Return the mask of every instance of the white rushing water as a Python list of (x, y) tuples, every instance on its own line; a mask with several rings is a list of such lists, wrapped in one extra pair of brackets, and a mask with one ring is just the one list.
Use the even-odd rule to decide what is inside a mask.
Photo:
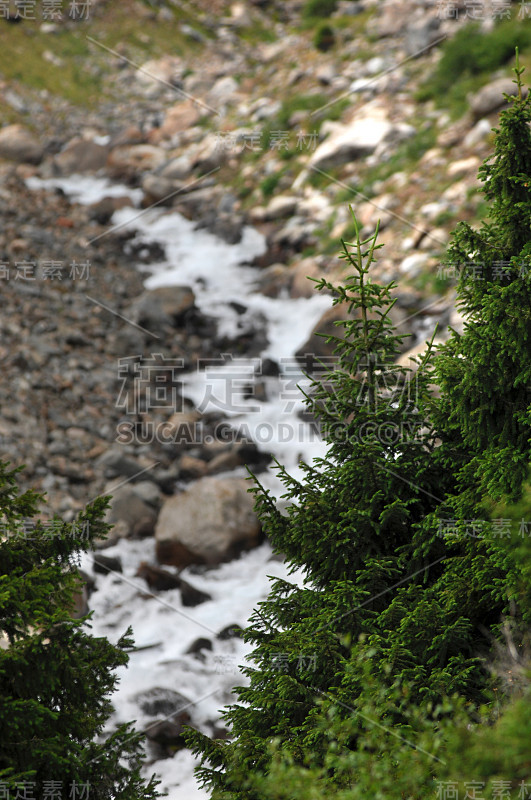
[[(273, 453), (292, 475), (300, 475), (299, 460), (309, 461), (324, 454), (324, 446), (297, 415), (303, 406), (297, 383), (305, 381), (293, 356), (331, 301), (329, 297), (316, 294), (312, 299), (269, 298), (254, 290), (258, 270), (246, 265), (266, 248), (262, 234), (247, 227), (239, 244), (229, 245), (207, 231), (194, 229), (194, 224), (175, 212), (153, 209), (141, 212), (127, 207), (114, 214), (111, 227), (132, 227), (139, 242), (159, 241), (166, 253), (165, 261), (149, 266), (146, 288), (176, 285), (189, 285), (196, 293), (196, 305), (204, 314), (218, 318), (221, 335), (237, 336), (243, 326), (265, 325), (268, 344), (258, 359), (238, 359), (184, 375), (184, 392), (205, 412), (219, 408), (219, 397), (211, 387), (240, 385), (245, 374), (247, 383), (263, 357), (277, 360), (283, 371), (280, 378), (266, 378), (267, 401), (232, 391), (230, 398), (223, 396), (224, 411), (233, 426), (248, 433), (262, 450)], [(237, 667), (245, 662), (246, 645), (239, 639), (218, 640), (215, 635), (229, 624), (245, 625), (254, 607), (269, 594), (269, 576), (288, 578), (286, 565), (271, 559), (271, 547), (266, 543), (229, 563), (198, 574), (187, 568), (181, 576), (213, 599), (193, 608), (183, 607), (178, 589), (147, 597), (145, 582), (135, 576), (140, 561), (156, 562), (154, 540), (123, 541), (104, 552), (121, 557), (123, 574), (98, 575), (97, 588), (90, 599), (93, 635), (103, 635), (115, 642), (131, 624), (136, 647), (145, 648), (132, 653), (128, 667), (119, 671), (120, 683), (113, 700), (116, 710), (111, 723), (135, 720), (139, 730), (154, 720), (143, 715), (134, 697), (157, 686), (179, 692), (191, 700), (190, 712), (193, 722), (204, 730), (219, 717), (219, 710), (233, 699), (230, 688), (246, 681)], [(171, 800), (192, 800), (209, 796), (199, 789), (193, 775), (194, 760), (185, 749), (146, 768), (146, 774), (156, 773)], [(106, 196), (127, 194), (137, 203), (142, 193), (98, 178), (75, 176), (67, 179), (28, 179), (29, 188), (59, 187), (79, 203), (93, 203)], [(185, 652), (199, 636), (212, 640), (212, 651), (202, 651), (202, 660)], [(282, 487), (271, 470), (259, 479), (278, 495)], [(86, 555), (80, 566), (92, 573), (91, 556)], [(246, 307), (244, 312), (230, 306), (235, 302)]]

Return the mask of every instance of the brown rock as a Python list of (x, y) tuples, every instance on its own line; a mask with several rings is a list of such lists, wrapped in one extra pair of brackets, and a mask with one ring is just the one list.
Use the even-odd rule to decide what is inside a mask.
[(167, 159), (167, 155), (165, 151), (160, 148), (147, 144), (140, 144), (138, 145), (126, 145), (113, 148), (110, 153), (107, 160), (107, 169), (110, 175), (115, 178), (129, 178), (139, 173), (153, 170), (162, 165)]
[(23, 163), (39, 164), (42, 159), (44, 152), (44, 148), (42, 144), (35, 135), (23, 126), (19, 124), (13, 124), (0, 129), (0, 158)]
[(239, 552), (257, 546), (260, 542), (260, 523), (254, 511), (254, 502), (248, 491), (248, 482), (240, 478), (225, 478), (205, 477), (193, 484), (187, 491), (169, 498), (163, 506), (156, 527), (156, 549), (158, 562), (182, 566), (193, 564), (217, 564), (235, 557)]
[(322, 275), (322, 271), (319, 267), (314, 259), (310, 258), (305, 258), (298, 263), (293, 269), (293, 278), (291, 286), (290, 294), (292, 298), (307, 298), (311, 297), (316, 293), (315, 284), (310, 278), (318, 278)]
[(150, 143), (157, 144), (164, 140), (170, 139), (177, 134), (197, 124), (200, 118), (200, 114), (196, 105), (192, 101), (188, 101), (177, 103), (168, 110), (161, 126), (151, 131), (148, 137)]

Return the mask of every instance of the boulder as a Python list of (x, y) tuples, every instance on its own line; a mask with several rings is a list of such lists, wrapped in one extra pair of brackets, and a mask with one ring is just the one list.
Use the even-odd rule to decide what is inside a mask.
[[(488, 84), (471, 96), (470, 101), (470, 107), (474, 120), (476, 121), (482, 118), (506, 105), (506, 101), (503, 94), (514, 96), (517, 92), (517, 87), (511, 78), (501, 78)], [(525, 87), (524, 96), (527, 92), (527, 87)]]
[(261, 530), (259, 520), (253, 509), (254, 503), (244, 478), (229, 478), (205, 477), (196, 482), (186, 491), (169, 498), (162, 507), (155, 531), (157, 560), (161, 563), (182, 567), (192, 564), (202, 564), (215, 565), (234, 558), (243, 550), (251, 549), (261, 542)]
[(292, 216), (296, 212), (297, 206), (299, 201), (297, 197), (285, 195), (279, 195), (272, 198), (265, 210), (264, 218), (267, 222)]
[(140, 173), (152, 171), (158, 168), (167, 161), (167, 153), (161, 148), (146, 144), (139, 144), (135, 145), (126, 145), (113, 148), (110, 152), (107, 159), (107, 170), (111, 177), (119, 179), (128, 179)]
[(185, 183), (176, 179), (165, 178), (157, 174), (147, 173), (142, 177), (141, 186), (146, 196), (144, 204), (150, 205), (156, 202), (158, 205), (170, 205), (173, 203), (175, 196), (183, 190)]
[(135, 78), (140, 85), (146, 89), (149, 93), (173, 87), (177, 87), (179, 85), (183, 70), (183, 65), (181, 59), (177, 57), (169, 55), (165, 55), (158, 59), (153, 59), (146, 62), (136, 71)]
[[(336, 336), (340, 337), (344, 335), (344, 327), (335, 323), (349, 318), (347, 307), (345, 303), (334, 306), (325, 311), (313, 330), (309, 338), (297, 351), (295, 355), (305, 370), (310, 372), (315, 371), (323, 372), (324, 367), (319, 364), (319, 359), (323, 359), (325, 365), (331, 365), (330, 359), (335, 359), (334, 352), (336, 346), (335, 342), (327, 343), (326, 336)], [(397, 334), (406, 334), (411, 333), (406, 313), (395, 305), (391, 310), (389, 316), (390, 320), (397, 329)], [(409, 348), (410, 338), (405, 338), (402, 344), (402, 353)], [(373, 319), (380, 318), (375, 313)]]
[(225, 105), (229, 103), (233, 103), (237, 100), (238, 84), (234, 77), (228, 75), (218, 79), (209, 91), (206, 97), (207, 103), (217, 109), (221, 106)]
[(172, 689), (160, 687), (155, 687), (151, 689), (137, 694), (133, 699), (140, 708), (143, 713), (149, 717), (163, 716), (172, 719), (172, 721), (180, 721), (184, 722), (189, 721), (190, 717), (188, 710), (194, 704), (187, 697)]
[(156, 516), (154, 509), (142, 501), (130, 485), (123, 485), (114, 490), (110, 506), (106, 513), (106, 522), (115, 525), (120, 522), (125, 528), (127, 536), (135, 537), (151, 535), (154, 528)]
[(183, 320), (185, 314), (194, 308), (195, 296), (191, 288), (177, 285), (159, 288), (145, 292), (133, 303), (132, 316), (138, 324), (150, 330), (161, 331), (167, 326), (173, 327), (179, 325)]
[(170, 140), (177, 134), (196, 125), (200, 118), (200, 113), (196, 104), (190, 100), (177, 103), (169, 109), (167, 111), (161, 126), (150, 132), (149, 137), (149, 142), (156, 145), (165, 140)]
[(303, 259), (291, 268), (292, 272), (292, 280), (290, 294), (292, 298), (308, 298), (313, 297), (316, 293), (316, 285), (311, 278), (316, 279), (322, 276), (323, 272), (314, 258), (310, 257)]
[(69, 142), (61, 152), (54, 157), (54, 164), (59, 174), (67, 176), (75, 173), (94, 172), (106, 166), (109, 150), (108, 146), (100, 145), (93, 141), (78, 137), (76, 137)]
[(23, 163), (39, 164), (42, 159), (44, 154), (44, 147), (37, 137), (26, 128), (19, 124), (13, 124), (0, 129), (0, 158)]
[(144, 561), (141, 562), (136, 575), (144, 579), (150, 588), (159, 591), (166, 591), (174, 589), (180, 589), (183, 605), (189, 607), (193, 607), (212, 599), (210, 595), (196, 588), (183, 579), (176, 575), (155, 565), (151, 565)]
[(356, 118), (349, 125), (334, 124), (330, 135), (323, 143), (319, 145), (310, 158), (309, 166), (324, 170), (341, 165), (370, 154), (393, 132), (393, 125), (381, 115)]
[(115, 572), (122, 573), (123, 571), (120, 557), (106, 556), (100, 553), (96, 553), (93, 557), (93, 569), (95, 573), (107, 575), (110, 572)]

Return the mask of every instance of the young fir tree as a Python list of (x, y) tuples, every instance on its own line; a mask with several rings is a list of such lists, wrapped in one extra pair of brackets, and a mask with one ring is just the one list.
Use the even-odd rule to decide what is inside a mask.
[(37, 513), (42, 496), (30, 491), (20, 494), (17, 489), (16, 470), (10, 470), (7, 463), (0, 463), (0, 628), (5, 640), (0, 653), (0, 784), (2, 797), (55, 798), (89, 798), (95, 800), (154, 798), (158, 796), (154, 777), (148, 782), (141, 778), (141, 735), (132, 731), (130, 724), (122, 725), (106, 739), (101, 734), (113, 708), (109, 699), (116, 683), (115, 669), (128, 661), (126, 650), (132, 643), (129, 630), (115, 646), (104, 638), (94, 638), (86, 631), (86, 620), (72, 619), (74, 596), (80, 585), (75, 555), (91, 548), (94, 539), (104, 536), (109, 528), (102, 520), (108, 501), (102, 497), (90, 505), (74, 524), (55, 519), (50, 528), (37, 521), (32, 529), (30, 521)]
[[(514, 606), (521, 567), (500, 540), (462, 535), (466, 522), (488, 519), (489, 501), (517, 497), (529, 463), (529, 275), (515, 272), (531, 243), (529, 197), (526, 191), (531, 160), (530, 109), (520, 92), (511, 109), (502, 115), (493, 166), (483, 167), (487, 195), (492, 202), (492, 223), (477, 234), (466, 226), (458, 229), (450, 256), (464, 263), (480, 254), (489, 268), (500, 259), (509, 262), (501, 281), (488, 270), (479, 282), (471, 282), (464, 273), (458, 292), (470, 321), (462, 337), (455, 336), (438, 356), (436, 378), (443, 392), (439, 401), (430, 394), (429, 353), (419, 366), (414, 392), (392, 390), (399, 339), (389, 321), (392, 285), (380, 288), (367, 276), (376, 251), (376, 236), (344, 246), (343, 256), (356, 272), (339, 291), (322, 281), (318, 287), (336, 291), (335, 302), (347, 302), (352, 315), (336, 342), (339, 365), (308, 402), (321, 417), (329, 448), (326, 460), (305, 468), (306, 482), (297, 482), (279, 467), (291, 505), (283, 515), (267, 491), (257, 489), (257, 507), (274, 547), (307, 576), (302, 589), (286, 581), (275, 581), (268, 599), (255, 613), (244, 637), (255, 646), (252, 657), (256, 666), (245, 670), (251, 685), (235, 690), (240, 701), (224, 712), (233, 734), (232, 742), (213, 742), (193, 731), (189, 742), (203, 760), (198, 775), (214, 789), (213, 797), (254, 799), (262, 796), (248, 776), (269, 770), (272, 741), (283, 759), (299, 769), (310, 760), (315, 768), (327, 768), (328, 781), (339, 789), (361, 780), (354, 767), (346, 772), (327, 763), (330, 742), (316, 700), (323, 697), (340, 720), (351, 717), (353, 708), (367, 701), (363, 672), (355, 668), (369, 646), (376, 677), (396, 703), (381, 705), (381, 721), (389, 728), (407, 729), (411, 703), (428, 708), (435, 724), (438, 712), (434, 703), (451, 694), (476, 705), (493, 697), (489, 676), (481, 661), (502, 618)], [(361, 753), (368, 739), (359, 729), (342, 741), (350, 753)], [(461, 535), (441, 535), (441, 526), (450, 519)], [(531, 608), (523, 606), (519, 611), (528, 623)]]

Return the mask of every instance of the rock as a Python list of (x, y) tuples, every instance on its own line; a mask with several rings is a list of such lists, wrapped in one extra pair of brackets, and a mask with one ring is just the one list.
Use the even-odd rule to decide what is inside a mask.
[(151, 565), (146, 562), (141, 562), (136, 575), (146, 580), (149, 587), (157, 591), (166, 591), (178, 588), (181, 593), (181, 598), (184, 606), (189, 607), (194, 607), (202, 603), (212, 599), (211, 595), (196, 588), (178, 576), (171, 573), (157, 566)]
[(108, 145), (110, 149), (120, 146), (146, 143), (146, 137), (139, 128), (133, 125), (127, 127), (122, 129), (116, 134), (112, 136)]
[(182, 722), (179, 721), (175, 722), (168, 720), (159, 720), (149, 725), (145, 730), (145, 734), (150, 743), (155, 746), (153, 749), (153, 754), (156, 760), (164, 758), (172, 758), (175, 752), (185, 747), (186, 743), (183, 735), (183, 723), (190, 722), (190, 716), (184, 712)]
[(136, 71), (135, 78), (139, 84), (147, 89), (149, 93), (161, 91), (168, 88), (177, 87), (182, 76), (183, 66), (180, 58), (168, 55), (166, 55), (158, 59), (153, 59), (146, 62)]
[(429, 255), (422, 253), (414, 253), (411, 255), (406, 257), (401, 263), (399, 267), (400, 272), (407, 275), (412, 278), (418, 276), (422, 271), (429, 259)]
[(292, 216), (295, 212), (299, 201), (297, 197), (284, 195), (279, 195), (272, 198), (265, 210), (264, 215), (264, 221), (270, 221), (285, 218)]
[(14, 124), (3, 127), (0, 131), (0, 158), (23, 163), (39, 164), (43, 158), (44, 152), (44, 147), (37, 137), (26, 128), (19, 124)]
[(220, 640), (227, 640), (233, 638), (242, 638), (243, 630), (239, 624), (235, 623), (225, 627), (217, 634), (216, 638)]
[(163, 505), (156, 527), (156, 551), (158, 562), (182, 567), (191, 564), (217, 564), (235, 557), (242, 551), (256, 546), (260, 543), (261, 527), (253, 508), (254, 502), (247, 490), (248, 485), (245, 479), (205, 477), (193, 484), (187, 491), (169, 498)]
[(155, 170), (167, 161), (167, 154), (163, 149), (147, 144), (139, 144), (137, 145), (126, 145), (113, 148), (110, 152), (107, 159), (107, 170), (111, 177), (118, 179), (129, 179), (141, 173)]
[(291, 283), (292, 277), (290, 269), (282, 264), (272, 264), (261, 272), (255, 284), (260, 293), (268, 297), (279, 297), (283, 292), (287, 292)]
[(476, 156), (471, 156), (464, 159), (460, 159), (449, 164), (447, 170), (447, 175), (454, 177), (461, 177), (473, 171), (474, 178), (476, 174), (481, 162)]
[(405, 45), (406, 51), (409, 56), (417, 56), (424, 55), (428, 49), (441, 39), (441, 35), (439, 30), (440, 22), (436, 15), (427, 19), (423, 19), (419, 22), (412, 23), (408, 25), (405, 37)]
[(378, 38), (382, 38), (399, 35), (407, 23), (408, 17), (412, 10), (410, 4), (406, 3), (385, 3), (379, 12), (370, 21), (367, 28), (371, 35)]
[(136, 537), (152, 535), (155, 524), (156, 514), (152, 507), (148, 505), (139, 498), (130, 485), (123, 485), (114, 490), (110, 506), (106, 513), (106, 522), (113, 524), (121, 522), (127, 526), (127, 536), (136, 538)]
[(100, 553), (95, 553), (93, 557), (93, 569), (95, 573), (103, 574), (107, 574), (110, 572), (115, 572), (122, 573), (122, 564), (119, 557), (107, 556)]
[(114, 445), (103, 453), (96, 461), (97, 465), (104, 467), (104, 473), (106, 478), (111, 478), (119, 476), (125, 476), (130, 478), (142, 471), (142, 468), (136, 460), (127, 456), (124, 452), (122, 447), (118, 445)]
[[(150, 717), (159, 716), (177, 718), (193, 705), (189, 698), (172, 689), (160, 687), (154, 687), (153, 689), (137, 694), (133, 699), (138, 705), (144, 714)], [(187, 713), (187, 718), (190, 718)]]
[(181, 585), (181, 580), (179, 576), (169, 572), (157, 566), (151, 565), (144, 561), (142, 560), (135, 575), (144, 579), (150, 588), (159, 591), (166, 591), (174, 589), (179, 589)]
[(176, 179), (165, 178), (157, 174), (148, 173), (142, 176), (141, 186), (146, 195), (144, 205), (150, 205), (155, 202), (159, 205), (172, 205), (175, 196), (185, 187), (184, 182)]
[(199, 637), (189, 646), (185, 652), (185, 654), (195, 655), (196, 654), (200, 654), (202, 650), (208, 650), (212, 652), (213, 646), (211, 641), (205, 637)]
[(110, 221), (115, 211), (125, 207), (132, 207), (132, 202), (131, 198), (127, 196), (121, 197), (105, 197), (88, 207), (90, 219), (95, 220), (98, 224), (107, 225)]
[(393, 133), (393, 125), (381, 115), (354, 119), (348, 126), (333, 122), (333, 132), (323, 143), (319, 145), (310, 158), (309, 166), (323, 170), (344, 164), (366, 155), (373, 153), (377, 146)]
[(309, 278), (319, 278), (322, 274), (322, 268), (320, 268), (315, 259), (310, 257), (303, 259), (291, 268), (293, 277), (291, 285), (290, 294), (292, 298), (309, 298), (314, 296), (316, 292), (315, 283)]
[(202, 477), (206, 474), (208, 468), (208, 464), (200, 458), (197, 458), (187, 454), (184, 454), (179, 461), (179, 477), (185, 480), (193, 480)]
[(148, 137), (150, 143), (157, 145), (164, 140), (170, 140), (177, 134), (196, 125), (200, 118), (200, 113), (196, 104), (190, 100), (177, 103), (167, 110), (165, 117), (161, 126), (152, 130)]
[(487, 138), (491, 134), (492, 126), (490, 122), (486, 119), (482, 117), (466, 135), (463, 140), (463, 145), (466, 149), (475, 147)]
[(181, 584), (181, 597), (184, 607), (194, 607), (207, 601), (212, 600), (212, 596), (207, 593), (200, 590), (183, 580)]
[(193, 170), (194, 164), (192, 153), (186, 152), (181, 155), (166, 162), (158, 172), (160, 177), (175, 181), (176, 180), (183, 180), (190, 176)]
[[(295, 356), (306, 372), (313, 372), (317, 370), (323, 373), (324, 367), (319, 364), (319, 359), (324, 359), (324, 366), (331, 365), (330, 361), (338, 358), (334, 354), (336, 343), (327, 343), (326, 336), (341, 336), (344, 330), (342, 326), (336, 325), (336, 321), (348, 319), (347, 305), (343, 303), (332, 307), (325, 312), (314, 328), (308, 340), (297, 351)], [(411, 331), (406, 326), (407, 314), (395, 305), (389, 313), (389, 318), (400, 334), (407, 334)], [(409, 346), (407, 337), (402, 344), (402, 350), (406, 350)], [(376, 314), (371, 318), (378, 318)]]
[(267, 453), (262, 453), (254, 443), (237, 443), (229, 448), (230, 449), (215, 456), (210, 461), (207, 466), (207, 473), (210, 475), (232, 470), (240, 466), (250, 466), (255, 473), (263, 471), (271, 461), (271, 456)]
[(83, 571), (79, 569), (79, 575), (82, 582), (79, 588), (75, 593), (73, 598), (74, 602), (74, 607), (72, 611), (72, 615), (74, 619), (79, 619), (89, 613), (88, 599), (95, 586), (93, 578)]
[(261, 358), (259, 367), (256, 373), (257, 375), (273, 377), (278, 377), (280, 374), (280, 369), (279, 365), (275, 360), (268, 357), (263, 357), (265, 358)]
[(212, 133), (206, 135), (197, 147), (193, 156), (193, 168), (203, 174), (214, 170), (224, 164), (228, 159), (226, 148), (220, 145), (219, 137)]
[(195, 295), (190, 287), (176, 285), (145, 291), (134, 303), (131, 311), (132, 319), (144, 328), (158, 332), (163, 331), (166, 326), (177, 327), (183, 323), (185, 315), (195, 307)]
[(142, 501), (155, 508), (159, 507), (161, 499), (161, 492), (158, 486), (153, 482), (149, 480), (145, 480), (132, 484), (132, 488), (134, 492)]
[(88, 172), (93, 172), (102, 169), (106, 166), (109, 150), (108, 146), (100, 145), (93, 141), (77, 137), (66, 144), (65, 148), (58, 154), (54, 157), (53, 162), (55, 167), (59, 174), (67, 176), (73, 174)]
[[(476, 121), (499, 109), (507, 104), (503, 94), (514, 96), (517, 92), (516, 86), (511, 78), (500, 78), (486, 85), (470, 97), (470, 107), (474, 120)], [(524, 96), (527, 94), (527, 87), (525, 87)]]
[[(422, 357), (427, 348), (428, 340), (417, 343), (417, 344), (399, 356), (396, 362), (397, 365), (411, 370), (411, 372), (405, 374), (411, 377), (417, 372), (419, 365), (412, 359)], [(436, 338), (434, 341), (434, 348), (443, 343), (442, 338)]]
[(214, 107), (216, 110), (220, 110), (220, 107), (237, 101), (238, 83), (232, 76), (228, 75), (217, 80), (206, 96), (206, 100), (209, 105)]

